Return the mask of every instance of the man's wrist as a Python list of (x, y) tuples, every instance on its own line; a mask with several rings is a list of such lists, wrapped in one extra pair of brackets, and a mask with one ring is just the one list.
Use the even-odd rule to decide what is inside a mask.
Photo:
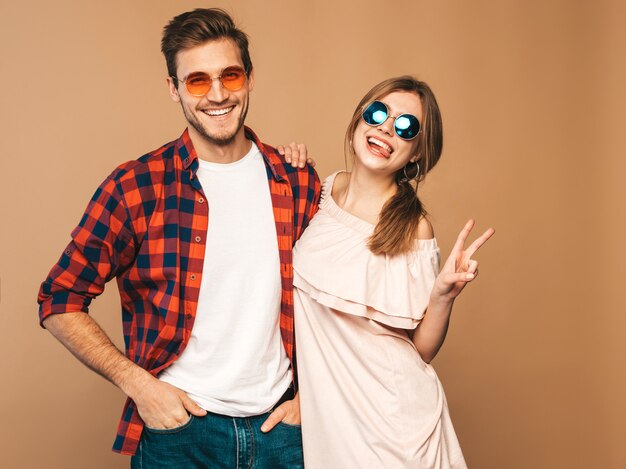
[(115, 383), (127, 396), (133, 400), (136, 400), (137, 396), (155, 379), (150, 373), (137, 365), (131, 362), (126, 370), (121, 373), (117, 383)]

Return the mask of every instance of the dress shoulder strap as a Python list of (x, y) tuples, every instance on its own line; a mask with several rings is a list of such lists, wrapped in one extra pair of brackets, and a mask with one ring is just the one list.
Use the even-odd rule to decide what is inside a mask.
[(327, 195), (331, 194), (335, 179), (337, 175), (343, 171), (339, 170), (341, 171), (337, 171), (326, 177), (322, 184), (321, 191), (320, 199), (320, 203), (324, 201)]

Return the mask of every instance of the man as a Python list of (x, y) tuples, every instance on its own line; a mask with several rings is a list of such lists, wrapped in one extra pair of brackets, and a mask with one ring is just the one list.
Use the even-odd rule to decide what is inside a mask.
[[(244, 123), (255, 78), (246, 37), (224, 10), (199, 9), (176, 16), (165, 28), (161, 46), (167, 62), (169, 94), (180, 104), (189, 126), (180, 138), (134, 161), (120, 165), (98, 188), (61, 258), (42, 285), (39, 295), (41, 323), (86, 365), (118, 386), (128, 397), (113, 450), (133, 456), (132, 467), (249, 467), (302, 467), (298, 396), (294, 391), (294, 347), (291, 248), (315, 212), (320, 183), (313, 169), (292, 167), (273, 148), (263, 144)], [(121, 353), (87, 312), (91, 300), (103, 291), (106, 282), (116, 277), (121, 297), (126, 355)]]

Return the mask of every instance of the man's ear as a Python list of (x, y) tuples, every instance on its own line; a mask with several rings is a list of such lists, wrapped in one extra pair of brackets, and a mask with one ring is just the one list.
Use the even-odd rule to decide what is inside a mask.
[(254, 86), (254, 68), (252, 68), (249, 74), (248, 79), (248, 91), (250, 92), (253, 90)]
[(174, 80), (175, 79), (171, 77), (167, 77), (168, 90), (171, 98), (173, 101), (178, 103), (180, 102), (180, 98), (177, 87), (176, 86)]

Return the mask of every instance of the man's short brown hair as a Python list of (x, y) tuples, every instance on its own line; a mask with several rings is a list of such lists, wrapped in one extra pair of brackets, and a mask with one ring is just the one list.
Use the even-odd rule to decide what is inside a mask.
[(244, 68), (248, 77), (252, 69), (252, 65), (248, 48), (248, 38), (246, 34), (235, 26), (234, 22), (227, 12), (218, 8), (209, 8), (205, 9), (197, 9), (183, 13), (175, 17), (165, 26), (161, 45), (161, 49), (165, 57), (169, 76), (174, 78), (176, 86), (178, 86), (176, 57), (178, 52), (204, 43), (208, 41), (226, 38), (234, 41), (239, 49)]

